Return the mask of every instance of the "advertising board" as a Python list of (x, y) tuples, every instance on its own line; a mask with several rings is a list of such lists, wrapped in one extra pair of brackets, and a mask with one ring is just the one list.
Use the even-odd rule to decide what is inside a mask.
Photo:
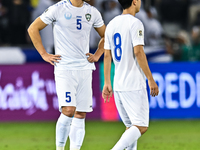
[[(58, 103), (54, 79), (53, 67), (49, 64), (45, 63), (29, 63), (22, 65), (1, 65), (0, 68), (0, 121), (36, 121), (55, 120), (59, 117)], [(90, 119), (95, 119), (99, 120), (101, 116), (100, 113), (100, 97), (99, 74), (98, 63), (97, 66), (97, 70), (93, 72), (93, 76), (95, 76), (93, 82), (93, 109), (94, 109), (93, 113), (88, 113), (87, 118)]]

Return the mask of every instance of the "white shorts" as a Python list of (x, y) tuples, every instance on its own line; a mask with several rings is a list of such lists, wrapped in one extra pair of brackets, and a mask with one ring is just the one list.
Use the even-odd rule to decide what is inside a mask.
[(93, 111), (92, 106), (92, 70), (56, 70), (55, 74), (55, 78), (56, 88), (59, 104), (59, 110), (61, 111), (62, 106), (72, 106), (76, 107), (76, 111), (83, 112), (89, 112)]
[(144, 127), (148, 127), (149, 125), (149, 106), (147, 93), (146, 89), (141, 89), (143, 90), (131, 91), (114, 91), (115, 102), (120, 116), (122, 120), (126, 127), (130, 127), (133, 125), (141, 126)]

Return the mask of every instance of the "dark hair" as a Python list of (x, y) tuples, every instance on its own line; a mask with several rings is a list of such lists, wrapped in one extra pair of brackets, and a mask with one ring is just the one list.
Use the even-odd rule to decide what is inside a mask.
[(126, 9), (130, 7), (132, 3), (133, 0), (118, 0), (121, 5), (123, 9)]

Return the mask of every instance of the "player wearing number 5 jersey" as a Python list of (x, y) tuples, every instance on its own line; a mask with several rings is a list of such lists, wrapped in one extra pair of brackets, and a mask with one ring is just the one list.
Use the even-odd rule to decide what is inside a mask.
[(147, 62), (146, 56), (143, 49), (144, 43), (144, 28), (142, 22), (135, 17), (135, 13), (139, 12), (141, 4), (141, 0), (119, 0), (119, 2), (123, 8), (123, 14), (116, 17), (112, 20), (110, 22), (107, 26), (105, 34), (105, 42), (104, 47), (105, 51), (104, 58), (104, 70), (105, 82), (102, 95), (105, 101), (109, 101), (109, 100), (112, 95), (112, 90), (110, 77), (111, 61), (112, 58), (115, 65), (114, 88), (114, 92), (115, 102), (119, 113), (121, 118), (127, 129), (123, 134), (120, 139), (117, 143), (112, 150), (124, 150), (125, 148), (128, 150), (137, 150), (137, 141), (140, 136), (146, 132), (149, 124), (149, 112), (148, 99), (146, 89), (146, 82), (145, 75), (146, 75), (150, 89), (151, 95), (154, 96), (158, 95), (158, 87), (153, 78)]
[[(104, 47), (103, 49), (104, 42), (103, 37), (104, 39), (105, 26), (100, 13), (97, 9), (82, 0), (67, 0), (65, 1), (61, 1), (50, 7), (39, 17), (31, 24), (28, 30), (29, 34), (34, 45), (37, 50), (45, 61), (49, 62), (50, 64), (54, 65), (54, 69), (56, 85), (56, 89), (59, 102), (59, 109), (61, 113), (56, 125), (56, 149), (59, 150), (64, 150), (64, 148), (69, 134), (70, 141), (70, 150), (80, 150), (85, 134), (85, 122), (86, 112), (92, 112), (92, 70), (95, 70), (94, 62), (96, 62), (104, 52)], [(39, 32), (49, 24), (53, 24), (53, 29), (55, 48), (55, 55), (49, 54), (46, 51), (43, 46)], [(100, 41), (99, 46), (94, 55), (89, 52), (89, 41), (90, 31), (93, 26), (102, 38)]]

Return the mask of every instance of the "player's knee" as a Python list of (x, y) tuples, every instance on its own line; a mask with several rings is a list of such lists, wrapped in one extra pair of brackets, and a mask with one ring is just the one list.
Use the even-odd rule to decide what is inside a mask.
[(76, 107), (68, 106), (64, 106), (66, 107), (62, 107), (62, 113), (67, 116), (69, 117), (73, 117), (75, 112)]

